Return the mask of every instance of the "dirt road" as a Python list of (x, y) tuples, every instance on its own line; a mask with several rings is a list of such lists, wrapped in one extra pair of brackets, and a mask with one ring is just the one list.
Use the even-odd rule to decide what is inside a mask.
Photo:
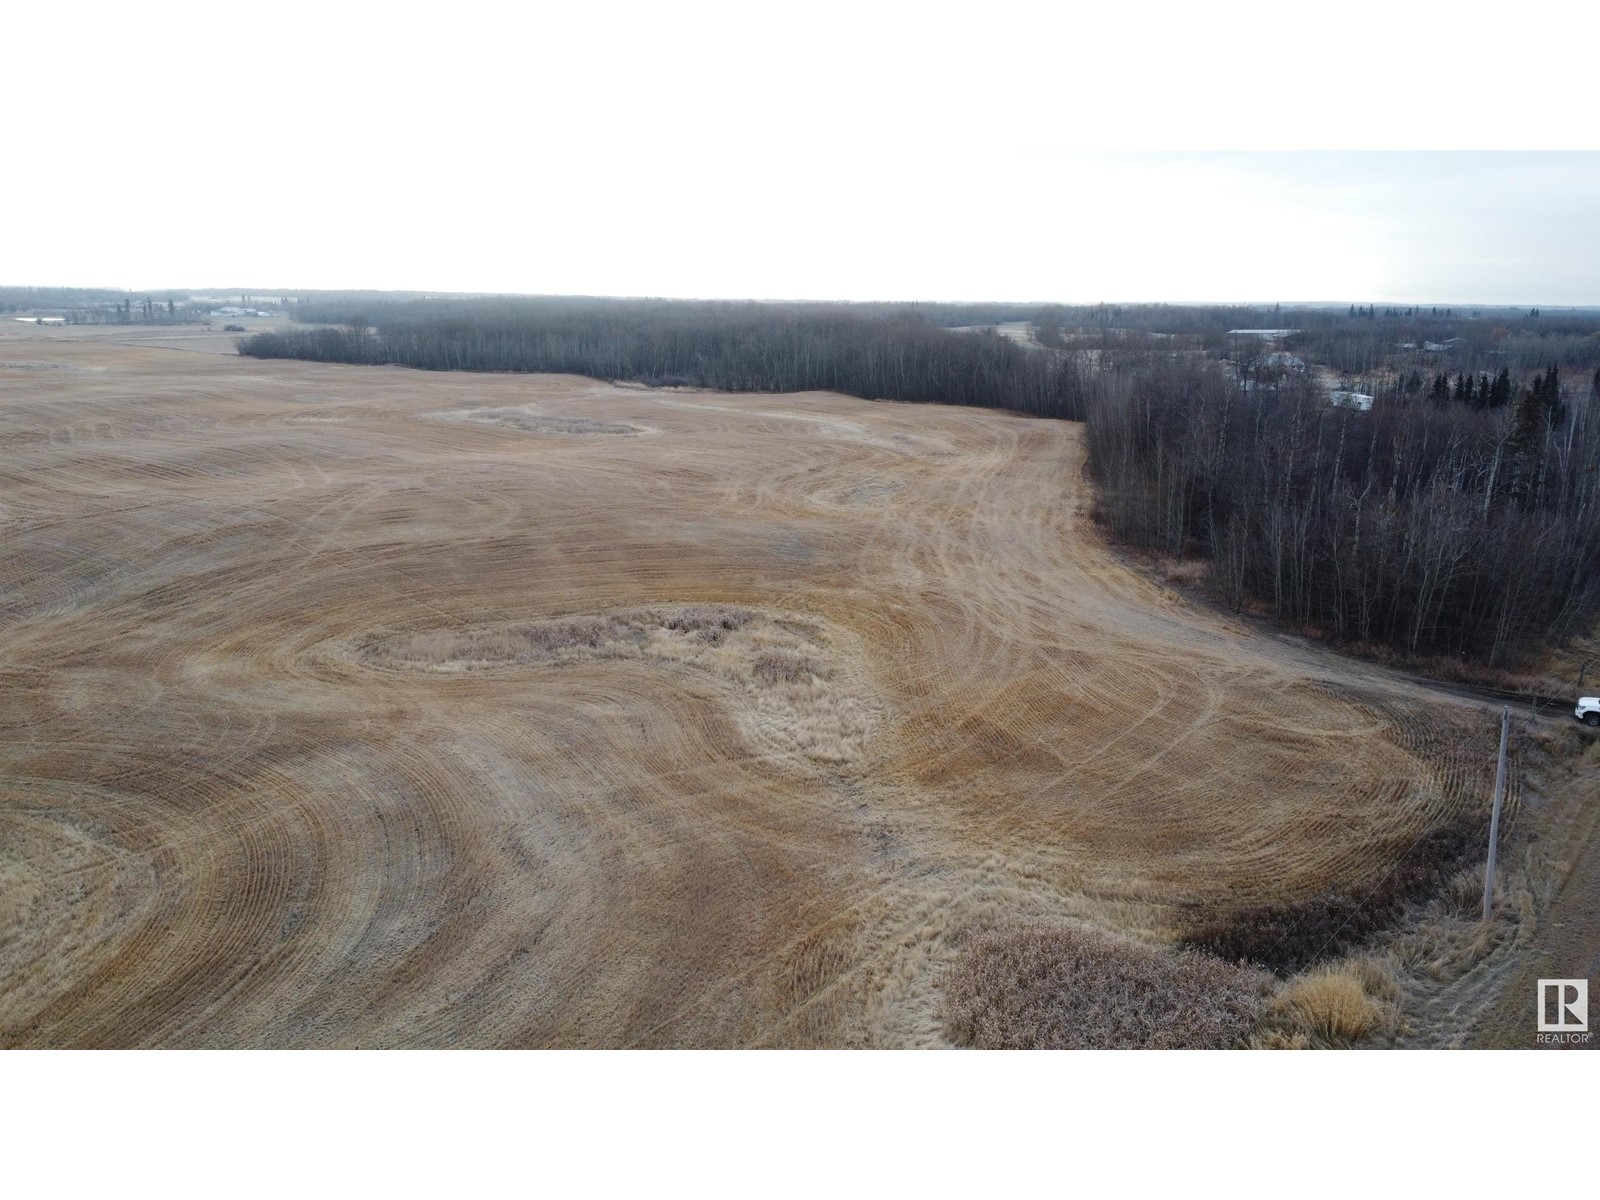
[(1186, 604), (1117, 564), (1086, 526), (1078, 428), (983, 411), (868, 403), (835, 395), (739, 396), (620, 388), (573, 377), (496, 377), (257, 361), (39, 335), (0, 338), (0, 980), (0, 1044), (38, 1046), (696, 1046), (939, 1045), (937, 976), (966, 932), (1018, 916), (1076, 916), (1152, 939), (1170, 938), (1197, 905), (1300, 895), (1366, 873), (1391, 845), (1464, 802), (1463, 771), (1440, 732), (1478, 707), (1317, 651), (1258, 636)]

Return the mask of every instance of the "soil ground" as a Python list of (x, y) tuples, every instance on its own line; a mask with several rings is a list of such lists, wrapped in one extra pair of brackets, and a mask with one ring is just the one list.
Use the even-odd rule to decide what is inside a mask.
[[(1494, 706), (1258, 631), (1190, 603), (1118, 562), (1091, 531), (1078, 427), (985, 411), (872, 403), (825, 393), (775, 396), (649, 391), (569, 377), (444, 374), (181, 354), (158, 339), (22, 327), (0, 335), (0, 498), (0, 1045), (22, 1046), (940, 1046), (939, 979), (963, 937), (1017, 918), (1073, 918), (1161, 942), (1214, 906), (1298, 897), (1370, 874), (1392, 847), (1463, 805), (1480, 803), (1452, 746), (1463, 723), (1493, 739)], [(232, 350), (232, 335), (198, 335), (185, 348)]]

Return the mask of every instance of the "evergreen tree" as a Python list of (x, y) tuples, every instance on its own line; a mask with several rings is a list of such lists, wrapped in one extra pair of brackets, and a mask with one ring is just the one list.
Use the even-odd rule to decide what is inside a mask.
[(1547, 424), (1552, 428), (1559, 428), (1564, 422), (1567, 408), (1561, 400), (1558, 367), (1553, 363), (1540, 382), (1539, 398), (1542, 404)]
[(1495, 380), (1488, 398), (1488, 408), (1502, 408), (1509, 403), (1512, 395), (1512, 388), (1508, 368), (1502, 368)]
[[(1527, 458), (1538, 448), (1546, 427), (1546, 407), (1542, 391), (1542, 379), (1537, 380), (1520, 395), (1512, 412), (1511, 427), (1507, 442), (1507, 452), (1515, 458)], [(1518, 495), (1517, 489), (1513, 485), (1513, 494)]]

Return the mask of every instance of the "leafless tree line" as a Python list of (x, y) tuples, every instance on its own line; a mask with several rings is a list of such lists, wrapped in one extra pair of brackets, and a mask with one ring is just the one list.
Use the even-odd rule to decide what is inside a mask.
[(866, 398), (1003, 408), (1044, 416), (1082, 419), (1087, 383), (1074, 358), (1027, 349), (991, 332), (952, 332), (908, 311), (876, 316), (846, 308), (754, 304), (620, 301), (564, 304), (485, 302), (443, 309), (445, 315), (417, 315), (415, 308), (382, 312), (374, 329), (366, 315), (347, 314), (347, 327), (295, 328), (259, 334), (241, 340), (240, 352), (257, 357), (281, 357), (357, 363), (390, 363), (425, 369), (571, 373), (660, 385), (689, 385), (732, 391), (834, 390)]
[(1275, 385), (1245, 389), (1236, 375), (1201, 361), (1173, 356), (1099, 379), (1086, 413), (1090, 463), (1101, 488), (1101, 515), (1123, 538), (1174, 556), (1198, 555), (1212, 559), (1214, 585), (1232, 606), (1261, 605), (1285, 621), (1341, 639), (1380, 643), (1410, 654), (1449, 653), (1502, 665), (1593, 625), (1600, 612), (1600, 397), (1587, 380), (1563, 396), (1554, 369), (1525, 384), (1514, 403), (1498, 410), (1435, 404), (1400, 387), (1379, 395), (1371, 411), (1335, 406), (1307, 377), (1290, 374)]

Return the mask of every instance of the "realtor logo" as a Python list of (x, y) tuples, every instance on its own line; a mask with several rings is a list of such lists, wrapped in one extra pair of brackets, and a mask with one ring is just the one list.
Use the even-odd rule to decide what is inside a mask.
[(1587, 994), (1587, 979), (1538, 979), (1539, 1010), (1537, 1027), (1540, 1034), (1588, 1034)]

